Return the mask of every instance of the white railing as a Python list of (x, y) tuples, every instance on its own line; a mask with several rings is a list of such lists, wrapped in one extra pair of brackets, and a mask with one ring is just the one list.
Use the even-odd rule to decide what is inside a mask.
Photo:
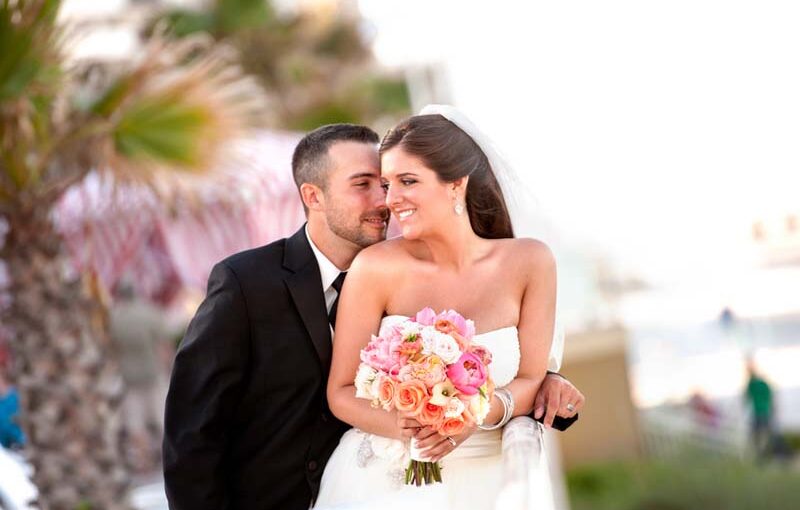
[(544, 448), (544, 427), (527, 416), (514, 418), (504, 428), (502, 439), (503, 471), (503, 485), (495, 506), (496, 510), (553, 510), (555, 507), (549, 473), (549, 468)]
[(720, 418), (715, 425), (700, 423), (689, 410), (675, 407), (661, 410), (649, 410), (641, 415), (641, 419), (643, 443), (648, 454), (657, 457), (670, 457), (689, 452), (696, 452), (713, 455), (730, 455), (740, 457), (746, 454), (746, 429), (740, 420)]

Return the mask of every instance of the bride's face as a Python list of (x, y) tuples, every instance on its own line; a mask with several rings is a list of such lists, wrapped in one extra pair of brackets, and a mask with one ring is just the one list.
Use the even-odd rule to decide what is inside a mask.
[(381, 159), (381, 171), (382, 183), (387, 191), (386, 203), (399, 226), (405, 239), (416, 239), (435, 233), (437, 229), (447, 228), (453, 219), (453, 210), (452, 185), (441, 181), (435, 172), (426, 166), (421, 159), (406, 152), (398, 146), (385, 152)]

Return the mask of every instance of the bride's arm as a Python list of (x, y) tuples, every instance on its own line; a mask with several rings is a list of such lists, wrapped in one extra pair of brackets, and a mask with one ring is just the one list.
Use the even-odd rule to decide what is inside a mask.
[(363, 431), (386, 437), (402, 438), (395, 413), (373, 408), (368, 400), (357, 398), (354, 381), (360, 361), (360, 351), (369, 341), (372, 334), (377, 334), (387, 301), (388, 291), (391, 287), (386, 264), (378, 264), (384, 247), (376, 246), (364, 250), (357, 256), (350, 268), (339, 300), (333, 348), (333, 355), (327, 390), (328, 401), (332, 413), (341, 420)]
[[(519, 268), (527, 281), (522, 300), (518, 327), (521, 356), (519, 370), (516, 378), (505, 387), (512, 392), (514, 403), (514, 416), (528, 415), (533, 409), (534, 400), (540, 386), (546, 375), (554, 328), (556, 297), (556, 269), (555, 260), (551, 251), (543, 242), (526, 239), (518, 241), (520, 253), (516, 259), (525, 261), (525, 267)], [(503, 405), (496, 396), (492, 398), (491, 410), (485, 421), (486, 425), (498, 423), (503, 415)]]

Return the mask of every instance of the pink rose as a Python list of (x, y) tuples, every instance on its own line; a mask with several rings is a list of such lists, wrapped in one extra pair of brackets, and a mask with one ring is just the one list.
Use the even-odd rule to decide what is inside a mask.
[(399, 372), (398, 377), (399, 381), (405, 381), (414, 379), (421, 380), (429, 389), (437, 384), (445, 380), (445, 367), (441, 359), (436, 356), (431, 355), (409, 363), (402, 367)]
[(399, 343), (397, 348), (401, 355), (412, 358), (418, 354), (422, 349), (422, 344), (419, 339), (409, 340), (408, 339)]
[(481, 345), (474, 344), (469, 348), (469, 352), (473, 353), (480, 359), (485, 366), (491, 364), (492, 359), (492, 355), (490, 351), (485, 347)]
[(398, 336), (391, 336), (387, 338), (373, 336), (371, 340), (366, 347), (361, 350), (360, 355), (361, 361), (373, 368), (392, 375), (396, 375), (400, 367), (406, 363), (407, 358), (399, 347), (403, 340)]
[[(436, 317), (436, 321), (446, 321), (452, 324), (457, 332), (469, 342), (474, 334), (474, 324), (472, 321), (468, 321), (458, 313), (453, 310), (448, 310), (441, 313)], [(471, 328), (469, 323), (472, 323)]]
[(469, 353), (464, 353), (457, 362), (449, 366), (447, 370), (447, 375), (450, 380), (458, 391), (465, 395), (473, 395), (478, 392), (478, 388), (486, 382), (487, 376), (486, 368), (480, 359), (475, 354)]
[(436, 313), (429, 307), (427, 307), (417, 313), (415, 317), (414, 321), (424, 326), (429, 326), (433, 325), (436, 319)]

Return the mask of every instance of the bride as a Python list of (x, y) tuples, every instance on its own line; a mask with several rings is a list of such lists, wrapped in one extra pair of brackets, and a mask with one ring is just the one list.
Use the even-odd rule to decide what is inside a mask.
[[(556, 272), (553, 254), (544, 243), (531, 239), (515, 239), (503, 191), (487, 154), (491, 146), (462, 114), (450, 107), (436, 106), (399, 124), (385, 136), (380, 147), (382, 179), (386, 192), (386, 203), (401, 228), (402, 236), (364, 249), (351, 265), (339, 304), (328, 395), (331, 411), (340, 419), (355, 427), (346, 433), (326, 466), (317, 507), (402, 507), (492, 509), (502, 482), (501, 432), (511, 410), (514, 417), (531, 413), (535, 396), (545, 376), (553, 333), (556, 296)], [(498, 388), (504, 387), (509, 392), (492, 396), (491, 409), (481, 429), (473, 426), (457, 436), (444, 437), (411, 419), (371, 407), (367, 400), (356, 398), (354, 379), (360, 361), (359, 352), (376, 332), (414, 315), (426, 306), (438, 311), (453, 309), (476, 323), (475, 341), (492, 351), (491, 375)], [(408, 459), (408, 438), (414, 437), (426, 458), (441, 460), (443, 483), (419, 487), (403, 485), (402, 474)]]

